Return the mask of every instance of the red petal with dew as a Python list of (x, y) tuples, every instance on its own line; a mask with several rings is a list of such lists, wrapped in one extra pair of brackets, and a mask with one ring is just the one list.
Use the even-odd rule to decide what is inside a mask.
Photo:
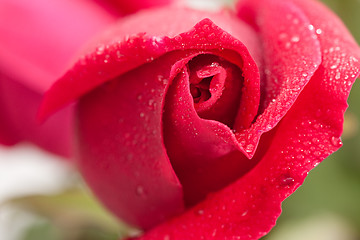
[[(339, 138), (342, 131), (343, 115), (347, 106), (346, 101), (352, 84), (359, 74), (360, 65), (358, 61), (360, 54), (359, 48), (340, 21), (321, 4), (310, 1), (300, 1), (295, 3), (283, 1), (258, 1), (254, 4), (250, 2), (243, 2), (239, 5), (240, 9), (247, 9), (247, 13), (269, 10), (269, 17), (273, 11), (272, 21), (280, 16), (286, 16), (292, 11), (278, 12), (287, 5), (298, 13), (299, 9), (310, 21), (308, 29), (317, 31), (320, 45), (322, 54), (322, 62), (314, 75), (305, 87), (291, 108), (273, 130), (263, 135), (258, 150), (267, 142), (271, 143), (264, 155), (260, 157), (259, 164), (246, 175), (226, 188), (216, 193), (179, 217), (167, 222), (148, 232), (141, 239), (147, 240), (156, 239), (257, 239), (264, 235), (274, 226), (275, 222), (281, 211), (281, 202), (294, 191), (302, 183), (308, 172), (322, 160), (341, 146)], [(266, 21), (265, 15), (255, 15), (259, 31), (271, 21)], [(276, 10), (272, 10), (272, 6), (277, 6)], [(253, 158), (258, 159), (257, 152)], [(280, 22), (286, 25), (286, 20)], [(299, 24), (296, 19), (293, 23)]]
[[(80, 103), (79, 123), (80, 133), (80, 166), (87, 180), (106, 205), (112, 209), (116, 214), (137, 225), (148, 228), (183, 209), (182, 189), (163, 148), (161, 135), (148, 133), (149, 129), (161, 134), (163, 100), (167, 84), (162, 86), (158, 76), (168, 80), (168, 85), (172, 85), (171, 81), (179, 72), (178, 61), (186, 59), (193, 54), (212, 53), (238, 65), (242, 70), (245, 81), (244, 101), (248, 103), (243, 109), (246, 121), (251, 121), (256, 116), (259, 99), (259, 74), (256, 64), (243, 44), (221, 29), (208, 19), (201, 20), (192, 30), (182, 33), (181, 31), (198, 19), (202, 19), (209, 15), (206, 13), (183, 9), (162, 9), (148, 14), (157, 16), (153, 24), (170, 36), (165, 36), (155, 28), (155, 36), (144, 34), (133, 36), (119, 43), (117, 39), (124, 39), (121, 27), (129, 28), (129, 23), (139, 25), (136, 18), (131, 17), (120, 23), (113, 33), (109, 33), (110, 44), (101, 45), (96, 51), (86, 56), (54, 86), (47, 94), (42, 114), (45, 114), (67, 102), (88, 94)], [(241, 37), (242, 41), (248, 43), (253, 53), (259, 49), (254, 49), (257, 39), (253, 32), (231, 15), (212, 14), (215, 20), (231, 31), (233, 26), (239, 28), (233, 34)], [(210, 127), (212, 134), (219, 128), (219, 134), (233, 142), (232, 148), (239, 147), (232, 131), (223, 124), (213, 122)], [(174, 28), (170, 28), (164, 18), (182, 17), (191, 13), (194, 18), (178, 27), (180, 35), (174, 34)], [(108, 100), (111, 94), (100, 94), (105, 82), (110, 84), (109, 90), (116, 88), (118, 92), (112, 100)], [(137, 173), (140, 177), (133, 176), (120, 181), (121, 177)], [(125, 86), (117, 87), (109, 82), (120, 82)], [(139, 191), (146, 194), (146, 200), (139, 198)], [(145, 93), (140, 104), (138, 100), (139, 95)], [(149, 101), (152, 108), (156, 105), (159, 110), (149, 109)], [(128, 156), (133, 156), (137, 160), (129, 161)], [(151, 124), (145, 124), (144, 119), (151, 120)], [(150, 218), (155, 212), (159, 217)], [(155, 137), (150, 141), (145, 141), (148, 137)], [(125, 143), (137, 143), (131, 147)], [(159, 23), (169, 28), (164, 30)], [(103, 95), (105, 104), (100, 104)], [(153, 91), (146, 94), (147, 88)], [(212, 39), (205, 39), (209, 34)], [(109, 141), (113, 136), (114, 142)], [(73, 91), (68, 91), (70, 86)], [(170, 60), (175, 57), (176, 61)]]

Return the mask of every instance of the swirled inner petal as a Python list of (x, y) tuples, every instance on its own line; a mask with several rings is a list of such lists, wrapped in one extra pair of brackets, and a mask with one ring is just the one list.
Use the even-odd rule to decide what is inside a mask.
[[(163, 121), (164, 119), (164, 139), (167, 152), (173, 167), (183, 187), (185, 203), (188, 205), (192, 205), (203, 199), (211, 192), (217, 191), (238, 178), (252, 167), (256, 163), (247, 158), (238, 148), (238, 144), (229, 128), (225, 125), (213, 120), (206, 120), (199, 117), (194, 107), (193, 98), (191, 94), (190, 88), (188, 68), (184, 66), (181, 73), (177, 75), (170, 86), (166, 96)], [(233, 80), (241, 81), (241, 78)]]

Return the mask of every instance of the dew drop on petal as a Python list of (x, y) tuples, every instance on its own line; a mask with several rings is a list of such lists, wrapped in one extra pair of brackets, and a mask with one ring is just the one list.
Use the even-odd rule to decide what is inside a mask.
[(244, 211), (241, 215), (243, 217), (247, 215), (248, 214), (248, 210)]
[(284, 177), (281, 181), (281, 186), (289, 186), (293, 185), (294, 181), (295, 182), (294, 178), (287, 176), (288, 177)]
[(314, 156), (319, 157), (321, 156), (321, 152), (320, 151), (316, 151), (312, 154), (314, 154)]
[(140, 185), (136, 187), (136, 194), (139, 196), (144, 196), (145, 193), (144, 190), (143, 186)]
[(299, 42), (300, 38), (297, 36), (295, 36), (291, 38), (291, 41), (294, 42)]
[(198, 215), (203, 215), (204, 214), (204, 210), (201, 209), (196, 212)]
[(338, 80), (342, 77), (341, 76), (340, 72), (338, 72), (335, 77), (336, 80)]
[(330, 140), (332, 144), (336, 147), (340, 147), (341, 145), (341, 139), (337, 137), (334, 136), (330, 138), (332, 139)]
[(247, 153), (251, 153), (254, 149), (254, 145), (252, 144), (248, 144), (245, 149), (245, 150)]

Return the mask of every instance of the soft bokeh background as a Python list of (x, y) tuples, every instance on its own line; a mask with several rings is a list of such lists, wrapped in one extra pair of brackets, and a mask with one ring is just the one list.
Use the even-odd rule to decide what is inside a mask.
[[(82, 183), (75, 170), (64, 161), (56, 157), (40, 151), (29, 145), (22, 144), (11, 150), (0, 146), (0, 239), (6, 240), (114, 240), (126, 234), (136, 234), (137, 230), (131, 229), (117, 221), (99, 205)], [(328, 158), (311, 172), (302, 187), (301, 187), (283, 203), (283, 214), (279, 219), (277, 225), (264, 240), (360, 240), (360, 134), (359, 129), (360, 109), (357, 105), (360, 101), (360, 82), (356, 82), (352, 90), (349, 101), (350, 106), (346, 114), (343, 138), (344, 146), (337, 152)], [(360, 43), (360, 0), (324, 0), (324, 2), (340, 16), (358, 41)], [(222, 0), (214, 0), (215, 3)]]

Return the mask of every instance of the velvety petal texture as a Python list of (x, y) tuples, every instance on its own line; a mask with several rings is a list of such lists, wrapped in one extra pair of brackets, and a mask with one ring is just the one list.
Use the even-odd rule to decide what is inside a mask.
[[(139, 26), (137, 16), (127, 17), (105, 35), (111, 42), (101, 46), (79, 61), (73, 70), (69, 72), (48, 91), (41, 113), (46, 115), (49, 111), (94, 90), (80, 99), (78, 119), (80, 155), (80, 166), (88, 182), (94, 190), (113, 211), (121, 217), (141, 227), (148, 228), (167, 218), (159, 216), (173, 216), (187, 205), (192, 205), (203, 199), (209, 191), (216, 191), (239, 177), (255, 163), (245, 157), (239, 162), (235, 156), (242, 156), (245, 151), (239, 143), (230, 127), (230, 122), (238, 122), (248, 126), (257, 114), (260, 97), (260, 81), (258, 69), (254, 60), (248, 52), (253, 52), (256, 60), (259, 49), (257, 35), (249, 28), (238, 20), (235, 15), (215, 13), (214, 14), (179, 8), (165, 8), (140, 14), (140, 22), (147, 13), (147, 19), (152, 19), (151, 25), (156, 26), (154, 33), (139, 34), (132, 36), (123, 36), (122, 26), (127, 28)], [(232, 120), (224, 123), (199, 117), (194, 107), (194, 101), (190, 88), (207, 78), (209, 82), (202, 85), (211, 94), (208, 112), (217, 105), (221, 106), (228, 96), (234, 95), (232, 104), (236, 110)], [(102, 98), (106, 99), (112, 95), (108, 91), (104, 92), (101, 84), (110, 82), (121, 82), (122, 86), (115, 87), (116, 83), (108, 85), (118, 99), (111, 100), (112, 104), (101, 104)], [(207, 164), (210, 172), (204, 172), (208, 177), (193, 187), (189, 181)], [(189, 14), (194, 17), (187, 22), (183, 21), (181, 25), (171, 27), (166, 20), (170, 17), (181, 18)], [(215, 167), (226, 161), (230, 164), (223, 165), (224, 170), (231, 170), (233, 173), (221, 174)], [(128, 131), (122, 143), (112, 140), (111, 134), (121, 137), (124, 130)], [(190, 156), (194, 145), (198, 152), (186, 161), (181, 161), (182, 156)], [(109, 166), (119, 166), (118, 174), (109, 174)], [(165, 157), (154, 156), (153, 160), (148, 159), (151, 151), (158, 152)], [(141, 191), (147, 192), (146, 198), (139, 198), (137, 190), (140, 185)], [(110, 118), (114, 113), (113, 104), (120, 106), (117, 117)], [(125, 176), (130, 172), (139, 172), (139, 178)], [(215, 177), (209, 182), (205, 180), (216, 174), (219, 180)], [(125, 79), (121, 78), (133, 73), (137, 75)], [(149, 154), (145, 154), (144, 148), (148, 144)], [(216, 25), (228, 28), (228, 33)], [(163, 195), (165, 203), (157, 200)], [(154, 163), (159, 169), (160, 173), (154, 170)], [(133, 156), (135, 160), (129, 161), (128, 156)], [(98, 108), (93, 107), (93, 102), (97, 102)], [(133, 141), (133, 148), (126, 146)], [(211, 22), (207, 17), (211, 17), (216, 23)], [(104, 162), (107, 167), (99, 168)], [(70, 85), (73, 91), (66, 91)], [(151, 184), (158, 177), (157, 184)], [(156, 201), (160, 207), (153, 207)], [(127, 162), (128, 167), (124, 167), (123, 162)], [(193, 166), (194, 171), (186, 171)], [(124, 176), (123, 180), (119, 181), (119, 176)], [(152, 135), (158, 138), (149, 140)], [(127, 89), (134, 83), (132, 90)], [(109, 105), (107, 110), (102, 105)], [(177, 153), (182, 149), (183, 155)], [(239, 38), (236, 40), (230, 33)], [(145, 127), (141, 131), (138, 126)], [(162, 184), (167, 186), (156, 188)], [(213, 36), (206, 40), (207, 35)], [(178, 34), (174, 32), (177, 26)], [(113, 129), (119, 127), (119, 132)]]
[(169, 7), (144, 11), (122, 19), (89, 46), (89, 50), (47, 93), (39, 114), (42, 119), (67, 104), (77, 100), (77, 139), (79, 168), (93, 191), (111, 211), (121, 218), (148, 231), (138, 239), (150, 240), (167, 239), (258, 239), (272, 228), (281, 211), (281, 202), (300, 186), (309, 171), (330, 154), (341, 146), (340, 138), (348, 93), (360, 70), (360, 49), (340, 21), (322, 5), (315, 1), (279, 0), (243, 0), (237, 4), (237, 16), (230, 12), (209, 13), (176, 7)]
[[(341, 22), (321, 4), (311, 1), (241, 1), (238, 6), (240, 17), (246, 17), (247, 22), (256, 24), (255, 28), (263, 38), (264, 46), (269, 40), (264, 38), (267, 30), (266, 26), (282, 16), (290, 20), (278, 22), (277, 29), (290, 23), (301, 24), (301, 16), (306, 17), (308, 25), (300, 29), (314, 31), (317, 35), (318, 46), (320, 45), (322, 60), (315, 73), (286, 114), (273, 130), (263, 136), (257, 151), (266, 148), (266, 154), (260, 155), (259, 164), (239, 180), (213, 195), (179, 217), (160, 226), (149, 232), (141, 239), (258, 239), (269, 231), (274, 224), (281, 211), (280, 203), (301, 184), (309, 171), (326, 157), (341, 146), (340, 136), (342, 131), (343, 114), (347, 106), (346, 102), (351, 86), (358, 75), (360, 70), (359, 58), (360, 51), (357, 45)], [(271, 81), (275, 70), (266, 70), (266, 82)], [(291, 40), (291, 34), (288, 44), (301, 43), (302, 38)], [(266, 67), (276, 69), (283, 66), (268, 65)], [(267, 15), (261, 12), (268, 11), (269, 19), (263, 18)], [(279, 41), (279, 46), (284, 43), (281, 35)], [(271, 84), (269, 88), (263, 87), (264, 91), (271, 91)], [(266, 108), (263, 113), (259, 115), (258, 119), (267, 113)], [(278, 112), (272, 113), (278, 115), (281, 111), (281, 107)], [(257, 152), (253, 159), (258, 159)], [(301, 14), (294, 16), (295, 11)]]

